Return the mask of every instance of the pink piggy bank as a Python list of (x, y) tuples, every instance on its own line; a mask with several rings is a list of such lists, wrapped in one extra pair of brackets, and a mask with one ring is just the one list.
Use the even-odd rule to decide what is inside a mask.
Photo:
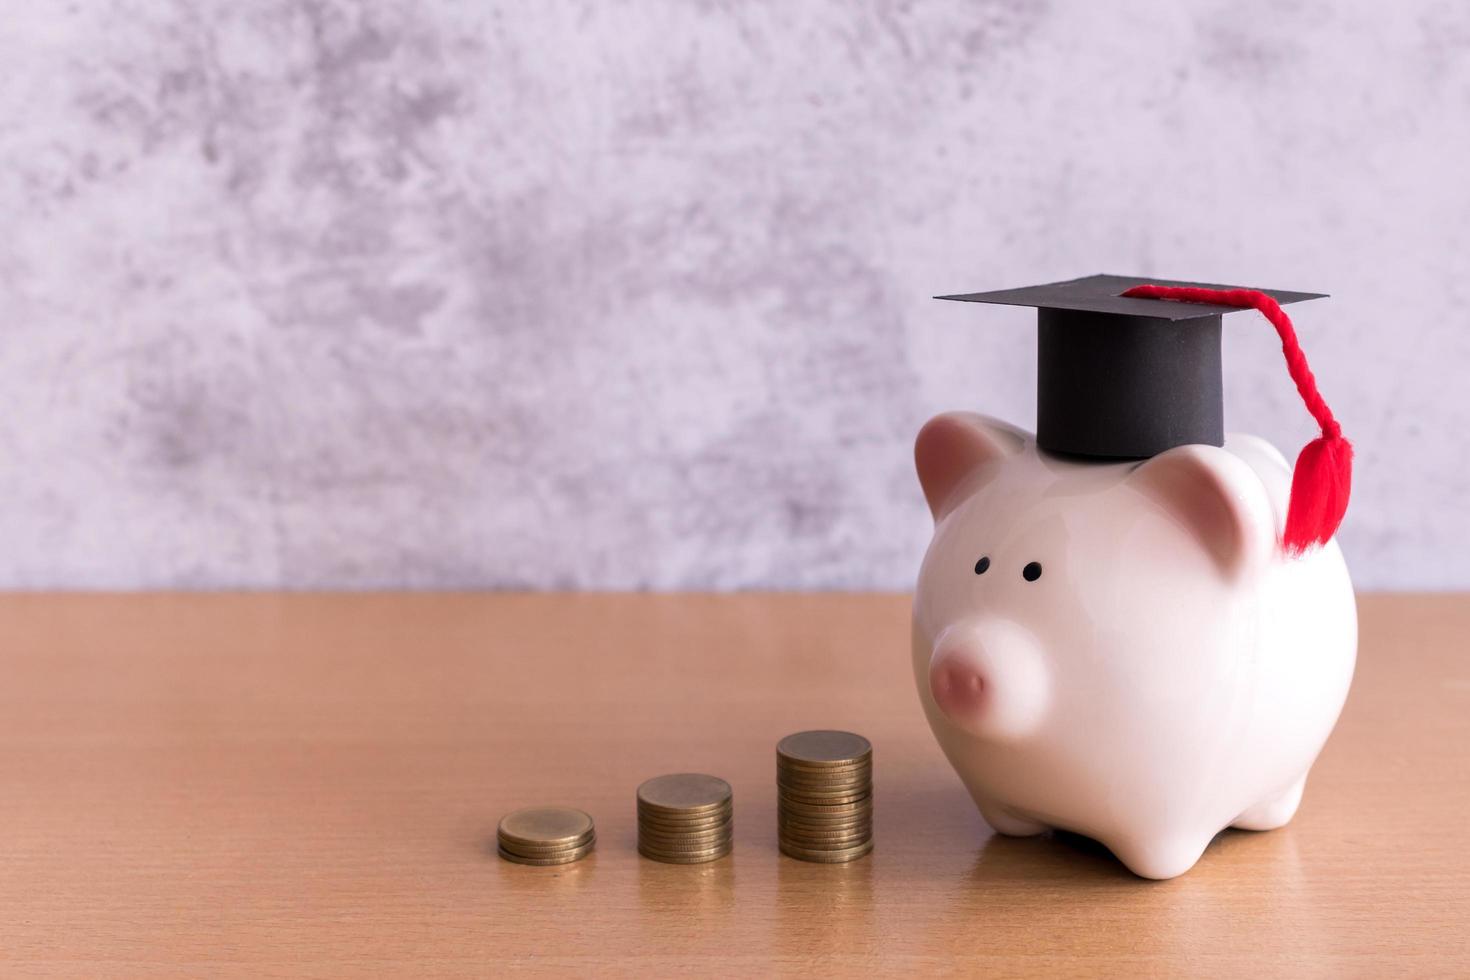
[(973, 414), (946, 414), (929, 421), (916, 440), (917, 473), (937, 525), (918, 580), (913, 613), (913, 668), (923, 707), (939, 743), (989, 824), (1004, 835), (1032, 835), (1057, 827), (1097, 838), (1140, 877), (1167, 879), (1189, 870), (1221, 829), (1269, 830), (1287, 824), (1298, 807), (1309, 770), (1335, 723), (1350, 685), (1356, 654), (1356, 608), (1347, 569), (1335, 540), (1292, 559), (1279, 544), (1292, 474), (1277, 450), (1256, 437), (1231, 435), (1222, 447), (1185, 444), (1141, 462), (1088, 462), (1040, 451), (1029, 432)]

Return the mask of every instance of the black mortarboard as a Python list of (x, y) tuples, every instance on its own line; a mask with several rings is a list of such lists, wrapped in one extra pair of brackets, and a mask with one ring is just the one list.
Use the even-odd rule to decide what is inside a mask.
[[(1122, 296), (1125, 291), (1145, 284), (1233, 291), (1236, 287), (1109, 275), (1095, 276), (1017, 289), (936, 297), (941, 299), (1038, 308), (1037, 442), (1046, 451), (1094, 457), (1147, 458), (1183, 444), (1224, 444), (1221, 345), (1222, 314), (1239, 309), (1241, 305)], [(1325, 294), (1261, 290), (1280, 305), (1319, 298)]]

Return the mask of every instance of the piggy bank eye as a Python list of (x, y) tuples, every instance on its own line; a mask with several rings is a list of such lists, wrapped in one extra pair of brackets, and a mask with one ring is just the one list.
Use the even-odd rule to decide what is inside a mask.
[(975, 574), (980, 575), (985, 573), (988, 569), (990, 565), (990, 560), (987, 556), (979, 558), (974, 567)]
[(1042, 567), (1040, 563), (1033, 561), (1024, 566), (1022, 573), (1024, 579), (1029, 582), (1034, 582), (1042, 575)]

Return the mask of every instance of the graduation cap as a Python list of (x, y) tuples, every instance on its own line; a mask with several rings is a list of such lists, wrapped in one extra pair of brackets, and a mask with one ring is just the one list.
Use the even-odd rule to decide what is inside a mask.
[(1253, 289), (1109, 275), (1094, 276), (1016, 289), (936, 297), (942, 299), (1037, 308), (1038, 316), (1037, 443), (1046, 451), (1094, 458), (1143, 459), (1186, 444), (1224, 444), (1221, 332), (1223, 314), (1243, 308), (1256, 308), (1273, 324), (1281, 339), (1289, 373), (1323, 433), (1297, 457), (1283, 545), (1294, 554), (1330, 539), (1345, 512), (1350, 486), (1352, 449), (1319, 392), (1283, 305), (1318, 298), (1325, 294)]

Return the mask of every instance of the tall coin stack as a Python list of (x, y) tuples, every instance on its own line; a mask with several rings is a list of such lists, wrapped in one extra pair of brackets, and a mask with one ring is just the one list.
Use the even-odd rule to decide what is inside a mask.
[(716, 777), (700, 774), (683, 773), (659, 776), (648, 780), (637, 788), (638, 850), (645, 857), (665, 863), (692, 864), (715, 860), (730, 853), (732, 845), (733, 815), (733, 793), (728, 783)]
[(865, 738), (848, 732), (822, 730), (797, 733), (783, 738), (777, 745), (778, 837), (781, 852), (791, 857), (811, 862), (842, 863), (866, 855), (872, 848), (872, 746)]
[(503, 859), (520, 864), (546, 866), (564, 864), (579, 860), (592, 851), (595, 844), (595, 832), (592, 818), (583, 811), (566, 807), (541, 807), (518, 810), (503, 817), (497, 828), (498, 853)]

